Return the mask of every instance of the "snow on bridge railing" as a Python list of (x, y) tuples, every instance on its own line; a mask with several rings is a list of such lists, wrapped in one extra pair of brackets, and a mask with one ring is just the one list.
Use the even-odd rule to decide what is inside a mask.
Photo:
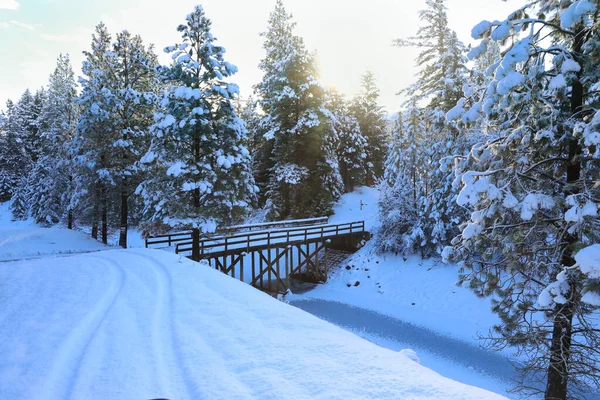
[[(311, 226), (325, 224), (328, 222), (328, 217), (316, 217), (316, 218), (276, 221), (252, 224), (235, 225), (218, 229), (219, 233), (228, 234), (238, 232), (262, 230), (267, 230), (277, 228), (295, 227), (304, 226)], [(193, 235), (193, 230), (173, 233), (169, 233), (161, 235), (149, 236), (145, 241), (146, 248), (158, 245), (165, 245), (169, 247), (178, 243), (187, 242), (191, 243)]]
[(309, 240), (333, 238), (333, 237), (363, 232), (365, 231), (365, 225), (364, 221), (356, 221), (347, 223), (306, 227), (302, 228), (285, 229), (248, 233), (241, 233), (233, 235), (221, 235), (197, 240), (197, 248), (195, 249), (193, 241), (181, 242), (176, 244), (176, 253), (192, 252), (192, 257), (196, 251), (200, 257), (210, 254), (241, 250), (249, 251), (251, 248), (260, 247), (280, 246), (297, 242), (305, 242)]

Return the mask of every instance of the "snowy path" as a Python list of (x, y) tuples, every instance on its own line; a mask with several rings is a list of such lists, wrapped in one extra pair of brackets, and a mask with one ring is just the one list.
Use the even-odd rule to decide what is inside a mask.
[(247, 399), (501, 399), (497, 395), (447, 379), (395, 352), (377, 346), (209, 268), (163, 251), (138, 249), (108, 251), (70, 257), (0, 264), (0, 395), (2, 399), (97, 399), (118, 398), (219, 399), (224, 398)]

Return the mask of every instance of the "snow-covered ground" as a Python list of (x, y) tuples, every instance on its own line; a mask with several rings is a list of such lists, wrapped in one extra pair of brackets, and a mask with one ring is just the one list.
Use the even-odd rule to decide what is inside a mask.
[(207, 267), (161, 250), (130, 249), (0, 264), (0, 383), (0, 398), (21, 399), (143, 399), (158, 398), (183, 399), (281, 399), (497, 399), (501, 396), (447, 379), (411, 360), (401, 353), (380, 347)]
[[(457, 265), (445, 264), (437, 259), (424, 260), (415, 256), (405, 258), (391, 253), (377, 255), (372, 239), (365, 247), (355, 254), (330, 275), (327, 284), (317, 286), (314, 290), (298, 295), (287, 296), (290, 302), (322, 318), (354, 332), (381, 346), (396, 350), (406, 347), (415, 349), (423, 364), (453, 379), (507, 395), (514, 371), (509, 362), (510, 349), (502, 354), (496, 354), (481, 348), (484, 343), (479, 339), (479, 335), (486, 335), (493, 324), (499, 321), (496, 315), (492, 313), (489, 299), (480, 299), (469, 289), (457, 287)], [(330, 223), (340, 223), (357, 220), (365, 220), (366, 229), (375, 234), (378, 224), (378, 204), (379, 194), (376, 189), (363, 187), (343, 196), (334, 209), (334, 214), (330, 219)]]
[(26, 221), (11, 221), (11, 214), (9, 208), (9, 202), (0, 203), (0, 261), (15, 260), (53, 255), (60, 255), (102, 250), (107, 250), (106, 246), (93, 239), (81, 232), (54, 227), (48, 228), (40, 227), (30, 220)]

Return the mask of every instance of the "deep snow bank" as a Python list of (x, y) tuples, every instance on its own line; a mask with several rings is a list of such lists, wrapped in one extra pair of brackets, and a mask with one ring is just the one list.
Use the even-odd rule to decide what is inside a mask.
[(295, 399), (501, 399), (497, 395), (444, 378), (398, 353), (377, 346), (209, 268), (162, 251), (141, 249), (109, 251), (63, 258), (0, 264), (0, 396), (13, 399), (92, 399), (123, 398), (218, 399), (225, 398), (248, 399), (284, 398)]

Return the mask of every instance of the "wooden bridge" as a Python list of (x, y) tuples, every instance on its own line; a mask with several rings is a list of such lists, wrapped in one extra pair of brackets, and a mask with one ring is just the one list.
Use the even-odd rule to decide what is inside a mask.
[[(197, 261), (203, 260), (213, 267), (234, 278), (239, 279), (265, 291), (274, 292), (284, 292), (289, 288), (291, 277), (315, 282), (326, 281), (329, 267), (327, 254), (335, 250), (357, 251), (370, 236), (365, 230), (364, 221), (352, 222), (340, 224), (328, 224), (299, 226), (299, 221), (294, 221), (294, 227), (286, 226), (283, 221), (272, 225), (284, 228), (249, 232), (241, 232), (200, 238), (198, 231), (183, 232), (147, 238), (146, 247), (154, 247), (165, 244), (175, 247), (175, 252)], [(235, 228), (225, 232), (236, 232)]]

